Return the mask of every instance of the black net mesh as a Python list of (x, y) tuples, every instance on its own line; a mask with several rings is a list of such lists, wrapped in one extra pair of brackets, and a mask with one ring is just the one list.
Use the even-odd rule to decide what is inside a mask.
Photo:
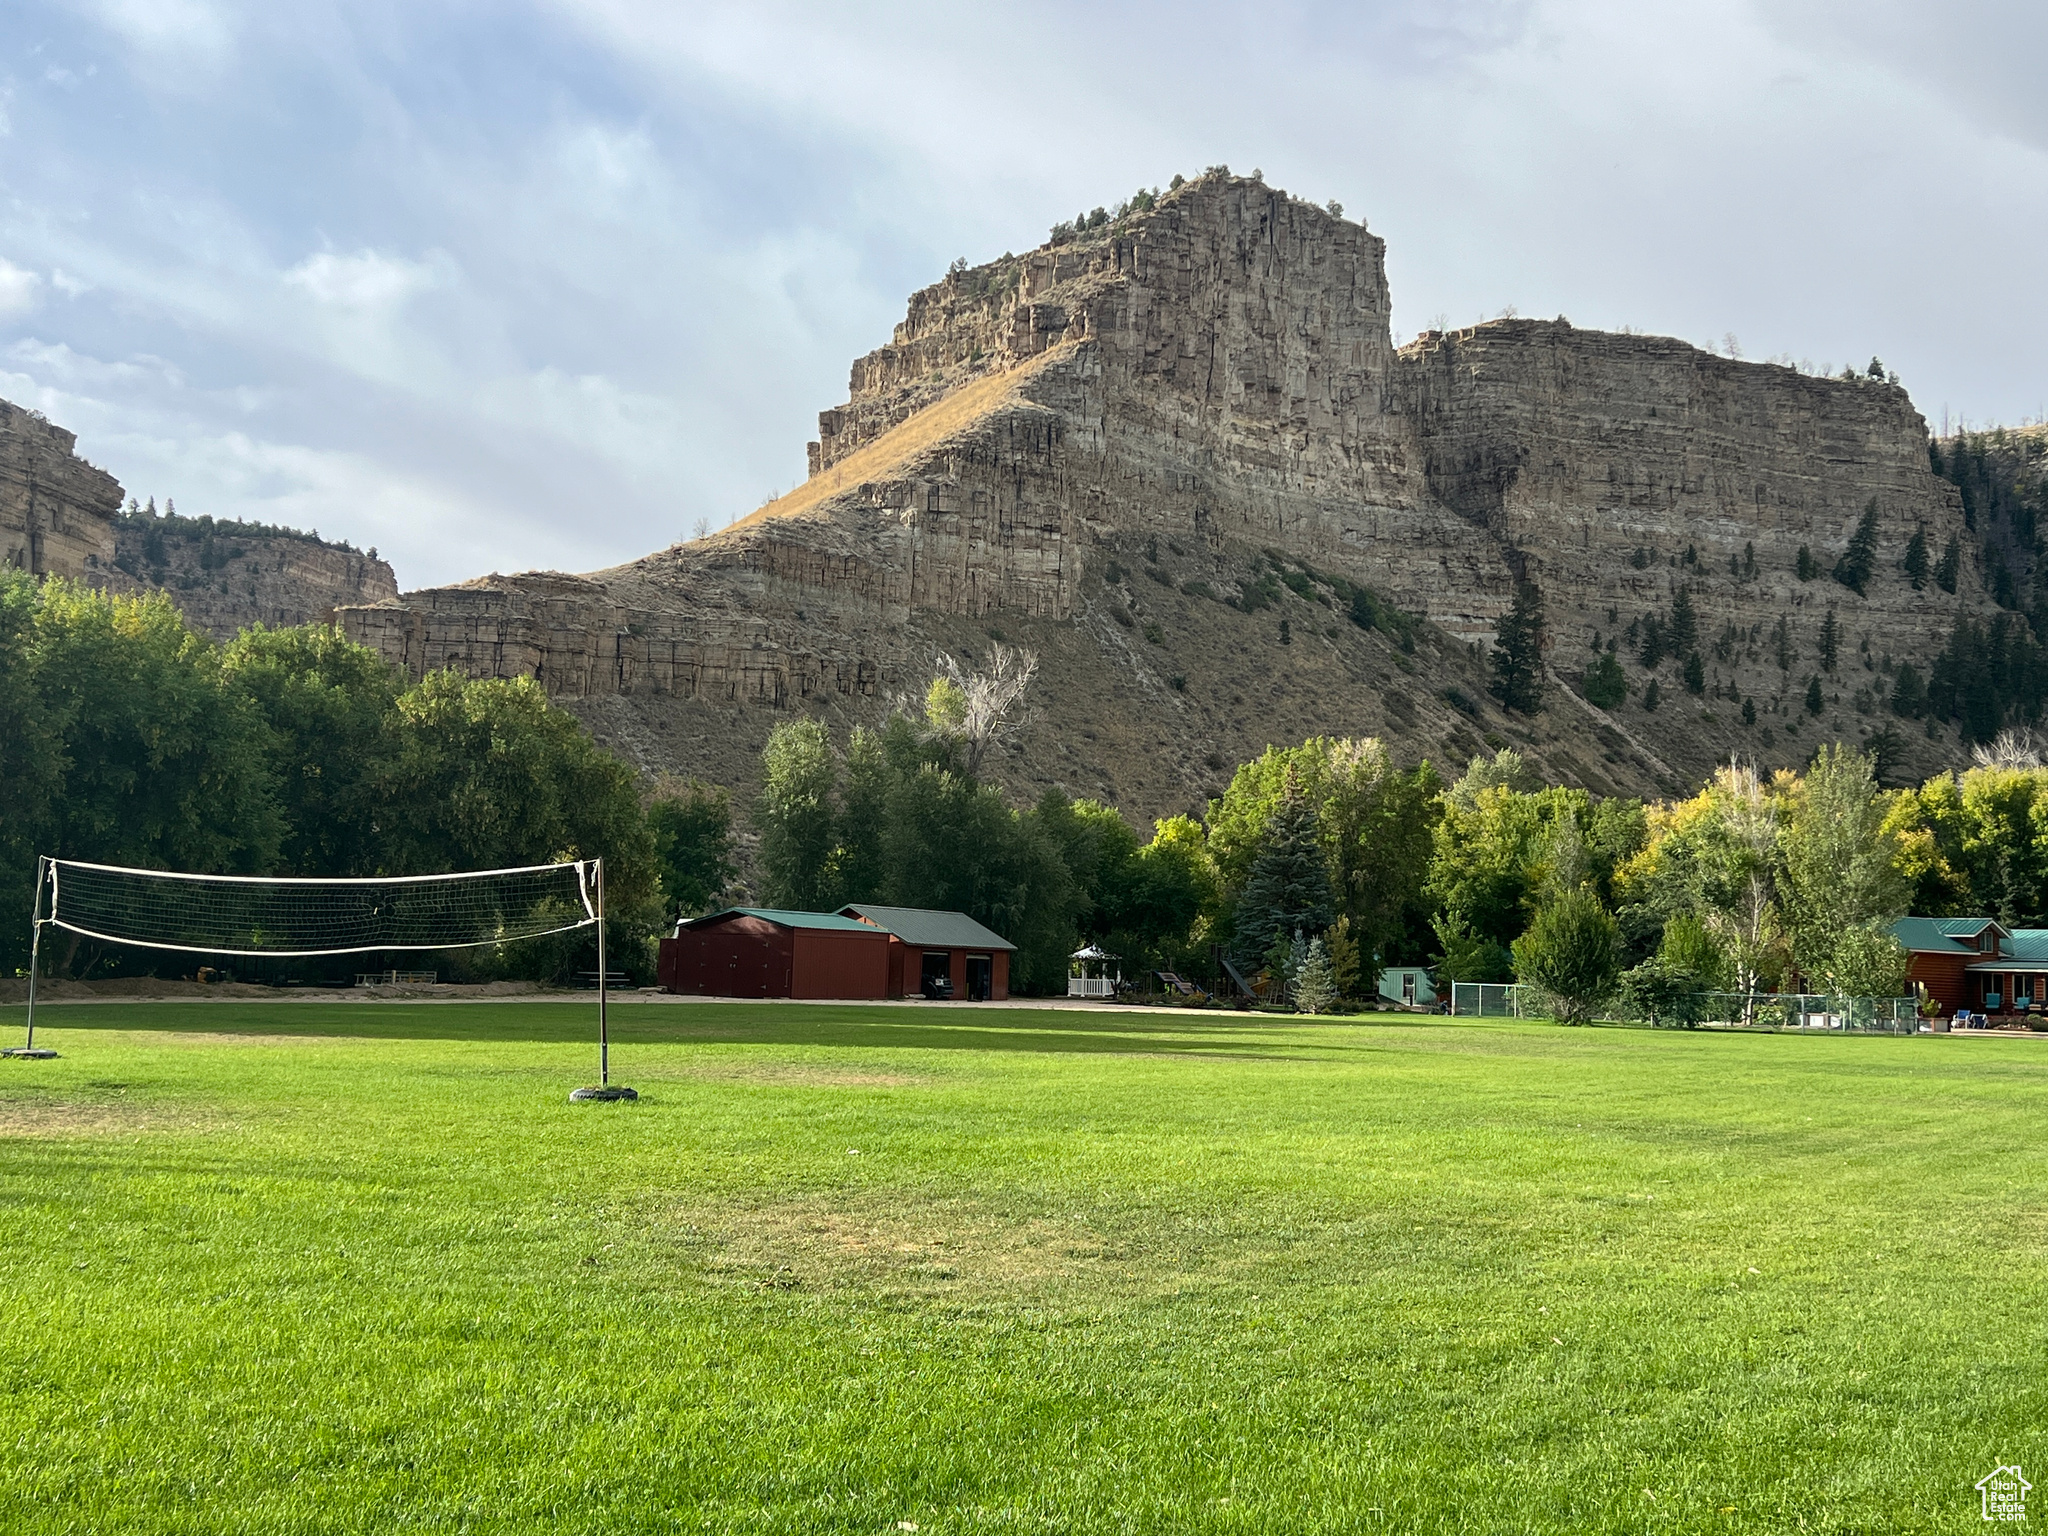
[(565, 931), (595, 923), (595, 866), (585, 862), (436, 876), (346, 879), (263, 879), (169, 873), (55, 860), (53, 865), (51, 922), (72, 932), (125, 944), (220, 954), (285, 956), (473, 947)]

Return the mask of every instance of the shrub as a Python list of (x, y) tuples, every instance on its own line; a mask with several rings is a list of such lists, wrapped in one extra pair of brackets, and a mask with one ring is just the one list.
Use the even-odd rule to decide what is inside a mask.
[(1587, 1023), (1611, 992), (1620, 966), (1621, 944), (1618, 925), (1590, 889), (1581, 888), (1564, 893), (1544, 907), (1526, 932), (1511, 946), (1518, 980), (1535, 986), (1552, 998), (1560, 1023)]
[(1626, 1015), (1657, 1027), (1696, 1028), (1703, 1014), (1704, 993), (1695, 975), (1660, 958), (1652, 958), (1620, 975), (1616, 988), (1617, 1003)]

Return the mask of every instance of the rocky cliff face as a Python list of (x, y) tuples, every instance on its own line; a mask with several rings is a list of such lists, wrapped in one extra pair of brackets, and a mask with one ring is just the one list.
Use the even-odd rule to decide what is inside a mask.
[(111, 563), (115, 552), (111, 521), (120, 506), (122, 492), (117, 480), (75, 455), (75, 435), (18, 406), (0, 399), (0, 567), (82, 578)]
[[(1019, 791), (1054, 782), (1155, 814), (1200, 801), (1240, 756), (1317, 731), (1379, 734), (1439, 761), (1512, 740), (1558, 776), (1601, 790), (1676, 788), (1734, 750), (1770, 762), (1803, 760), (1821, 733), (1853, 740), (1878, 722), (1862, 712), (1888, 658), (1925, 661), (1978, 592), (1912, 591), (1895, 567), (1916, 525), (1936, 547), (1961, 525), (1956, 491), (1928, 471), (1924, 424), (1902, 391), (1724, 360), (1670, 340), (1579, 331), (1565, 322), (1504, 321), (1392, 348), (1382, 243), (1364, 229), (1253, 180), (1206, 176), (1117, 225), (948, 278), (915, 296), (891, 343), (853, 365), (848, 403), (822, 414), (808, 483), (717, 535), (590, 576), (499, 576), (342, 613), (349, 630), (413, 671), (450, 664), (484, 675), (534, 675), (642, 762), (745, 783), (766, 730), (792, 710), (871, 719), (895, 690), (915, 691), (936, 649), (975, 649), (997, 634), (1042, 651), (1041, 719), (1000, 769)], [(1667, 617), (1681, 587), (1697, 613), (1700, 693), (1663, 662), (1656, 711), (1641, 707), (1653, 671), (1631, 666), (1636, 696), (1607, 713), (1560, 686), (1535, 720), (1500, 715), (1484, 697), (1483, 649), (1518, 577), (1537, 581), (1549, 602), (1557, 672), (1575, 680), (1595, 642)], [(1877, 513), (1882, 568), (1865, 593), (1794, 577), (1801, 545), (1827, 569), (1868, 506)], [(1355, 586), (1428, 621), (1418, 629), (1373, 618)], [(1841, 636), (1834, 671), (1823, 670), (1815, 647), (1827, 606)], [(1813, 674), (1824, 677), (1818, 722), (1798, 705)]]
[(87, 575), (92, 584), (120, 593), (164, 591), (179, 605), (189, 625), (224, 641), (252, 623), (274, 627), (333, 622), (337, 608), (396, 599), (398, 588), (391, 566), (378, 557), (291, 531), (266, 526), (179, 517), (153, 520), (143, 513), (113, 519), (114, 551), (110, 560)]
[(379, 559), (290, 530), (210, 519), (123, 514), (121, 484), (76, 455), (74, 434), (0, 399), (0, 567), (66, 577), (114, 592), (168, 591), (192, 626), (224, 640), (252, 622), (279, 626), (332, 621), (337, 607), (396, 599), (398, 588), (390, 565)]

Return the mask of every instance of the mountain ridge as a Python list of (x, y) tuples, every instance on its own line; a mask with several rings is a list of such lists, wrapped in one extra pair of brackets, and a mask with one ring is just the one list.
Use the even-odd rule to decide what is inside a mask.
[[(1189, 182), (1129, 219), (947, 277), (914, 295), (891, 341), (853, 363), (846, 403), (822, 413), (807, 483), (713, 535), (588, 575), (500, 575), (339, 612), (348, 631), (412, 673), (447, 664), (482, 675), (533, 675), (635, 761), (744, 786), (769, 726), (794, 711), (870, 721), (942, 651), (971, 650), (998, 634), (1041, 650), (1040, 722), (994, 770), (1020, 794), (1055, 784), (1153, 815), (1190, 808), (1268, 740), (1379, 733), (1402, 755), (1453, 759), (1511, 740), (1554, 777), (1606, 793), (1675, 790), (1733, 752), (1769, 763), (1802, 761), (1819, 735), (1858, 741), (1882, 728), (1868, 701), (1887, 667), (1930, 664), (1959, 614), (1990, 611), (1975, 571), (1952, 594), (1899, 578), (1896, 557), (1915, 528), (1936, 545), (1964, 530), (1957, 491), (1928, 468), (1926, 424), (1901, 388), (1725, 359), (1668, 338), (1584, 331), (1563, 320), (1503, 320), (1392, 345), (1382, 243), (1362, 226), (1252, 180), (1218, 173)], [(1535, 718), (1507, 715), (1486, 698), (1484, 650), (1518, 580), (1536, 581), (1550, 602), (1552, 705)], [(1884, 558), (1865, 592), (1797, 579), (1794, 567), (1848, 544), (1868, 508)], [(1632, 696), (1609, 713), (1565, 692), (1598, 644), (1626, 659)], [(1689, 653), (1660, 661), (1641, 637), (1670, 618), (1683, 590), (1697, 629)], [(1887, 749), (1923, 768), (1955, 751), (1915, 729)], [(1370, 621), (1375, 604), (1425, 621), (1398, 635)], [(1833, 609), (1836, 654), (1823, 666), (1823, 614)], [(1804, 706), (1808, 680), (1821, 678), (1819, 715)]]

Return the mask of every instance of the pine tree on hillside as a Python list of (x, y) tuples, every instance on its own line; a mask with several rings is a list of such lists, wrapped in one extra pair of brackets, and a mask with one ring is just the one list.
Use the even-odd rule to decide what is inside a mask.
[(1541, 705), (1544, 685), (1541, 655), (1547, 640), (1542, 595), (1534, 582), (1520, 582), (1516, 587), (1512, 607), (1497, 627), (1493, 661), (1494, 678), (1489, 689), (1505, 708), (1525, 714), (1534, 714)]
[(1839, 631), (1836, 610), (1831, 606), (1826, 611), (1820, 635), (1820, 658), (1823, 670), (1831, 673), (1835, 671), (1838, 657)]
[(1902, 565), (1913, 591), (1923, 590), (1930, 572), (1930, 561), (1923, 527), (1918, 527), (1909, 542)]
[(1663, 619), (1660, 615), (1652, 614), (1643, 617), (1640, 630), (1641, 639), (1638, 657), (1641, 664), (1645, 669), (1654, 670), (1661, 664), (1667, 652), (1668, 639)]
[(1263, 843), (1252, 864), (1237, 908), (1234, 950), (1242, 962), (1256, 962), (1278, 938), (1290, 937), (1297, 930), (1318, 935), (1328, 928), (1334, 915), (1328, 858), (1321, 839), (1317, 810), (1290, 772), (1279, 801), (1267, 823)]
[(1960, 550), (1957, 538), (1952, 534), (1934, 571), (1936, 585), (1943, 591), (1951, 594), (1956, 593), (1960, 562)]
[(1681, 656), (1697, 648), (1697, 619), (1688, 588), (1681, 585), (1674, 598), (1669, 619), (1667, 644), (1671, 654)]
[(1878, 540), (1876, 503), (1873, 498), (1867, 505), (1845, 551), (1834, 568), (1833, 579), (1861, 595), (1865, 593), (1867, 584), (1875, 570)]
[(1582, 691), (1588, 701), (1600, 708), (1610, 710), (1621, 704), (1626, 699), (1627, 687), (1624, 673), (1614, 653), (1603, 650), (1585, 670)]

